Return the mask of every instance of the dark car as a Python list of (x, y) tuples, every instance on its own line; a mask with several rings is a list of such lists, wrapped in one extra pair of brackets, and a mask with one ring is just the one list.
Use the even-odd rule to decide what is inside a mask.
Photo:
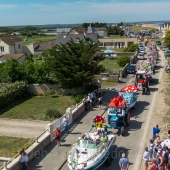
[(156, 41), (156, 45), (161, 45), (161, 42), (160, 41)]
[(135, 74), (136, 70), (136, 67), (132, 65), (131, 65), (127, 67), (126, 72), (129, 74)]

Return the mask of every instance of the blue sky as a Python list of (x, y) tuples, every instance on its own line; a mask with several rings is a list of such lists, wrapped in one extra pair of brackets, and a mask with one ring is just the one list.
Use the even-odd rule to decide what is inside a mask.
[(165, 20), (170, 20), (170, 9), (169, 11), (170, 4), (170, 0), (109, 0), (33, 0), (0, 0), (0, 26), (21, 25), (28, 25), (51, 24), (72, 24), (88, 22), (104, 22), (108, 23), (121, 22), (152, 21)]

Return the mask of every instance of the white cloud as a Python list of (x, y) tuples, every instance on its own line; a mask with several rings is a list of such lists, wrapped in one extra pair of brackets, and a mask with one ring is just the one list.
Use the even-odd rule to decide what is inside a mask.
[(15, 4), (0, 4), (0, 8), (1, 10), (4, 9), (9, 9), (16, 8), (18, 6)]

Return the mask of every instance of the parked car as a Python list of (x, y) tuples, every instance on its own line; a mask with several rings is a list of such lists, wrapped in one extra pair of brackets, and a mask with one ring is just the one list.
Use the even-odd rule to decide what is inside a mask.
[(155, 39), (159, 37), (156, 36), (152, 36), (151, 39)]
[(144, 53), (138, 53), (137, 58), (138, 59), (144, 59)]
[(164, 57), (166, 58), (166, 57), (170, 56), (170, 51), (166, 51), (168, 52), (164, 53)]
[(165, 51), (167, 47), (165, 46), (161, 46), (161, 48), (164, 52)]
[(156, 41), (156, 45), (161, 45), (161, 42), (160, 41)]
[(126, 70), (126, 73), (129, 74), (135, 74), (136, 72), (136, 66), (134, 65), (129, 65)]

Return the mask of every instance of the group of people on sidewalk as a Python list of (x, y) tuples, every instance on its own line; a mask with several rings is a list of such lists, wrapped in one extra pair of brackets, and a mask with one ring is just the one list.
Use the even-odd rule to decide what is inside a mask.
[(152, 139), (149, 140), (149, 146), (144, 148), (146, 149), (145, 150), (143, 155), (145, 170), (168, 170), (168, 169), (170, 165), (170, 155), (169, 157), (170, 149), (170, 130), (169, 130), (166, 128), (168, 131), (168, 139), (161, 141), (160, 139), (159, 132), (160, 134), (160, 129), (158, 125), (157, 125), (151, 130), (153, 130)]
[(86, 112), (89, 108), (93, 108), (91, 107), (97, 103), (99, 108), (100, 109), (101, 109), (102, 103), (102, 90), (99, 86), (99, 88), (90, 93), (89, 94), (84, 96), (83, 100), (84, 106), (85, 104), (85, 108)]

